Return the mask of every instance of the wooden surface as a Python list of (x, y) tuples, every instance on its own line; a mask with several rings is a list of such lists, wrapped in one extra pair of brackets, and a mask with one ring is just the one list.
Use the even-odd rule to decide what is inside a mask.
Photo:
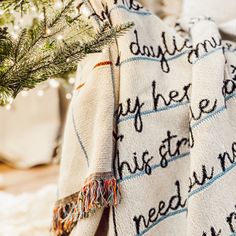
[(4, 191), (15, 194), (20, 194), (26, 191), (27, 192), (32, 192), (38, 190), (44, 186), (48, 184), (57, 183), (59, 171), (59, 164), (44, 165), (25, 170), (19, 169), (15, 169), (6, 165), (2, 163), (0, 163), (0, 191)]

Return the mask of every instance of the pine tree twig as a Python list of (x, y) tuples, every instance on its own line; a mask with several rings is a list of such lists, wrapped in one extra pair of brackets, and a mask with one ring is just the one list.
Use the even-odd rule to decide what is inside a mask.
[(25, 89), (31, 89), (41, 82), (55, 76), (77, 70), (76, 69), (78, 62), (84, 58), (87, 54), (101, 52), (103, 48), (112, 44), (116, 39), (122, 35), (134, 25), (129, 23), (112, 27), (105, 23), (99, 32), (95, 32), (88, 20), (81, 15), (74, 17), (70, 17), (70, 13), (74, 10), (73, 4), (74, 0), (68, 0), (61, 10), (55, 11), (47, 7), (43, 8), (43, 19), (39, 21), (35, 21), (31, 27), (23, 29), (20, 33), (18, 39), (14, 39), (8, 34), (6, 29), (0, 29), (0, 105), (5, 105), (20, 92)]

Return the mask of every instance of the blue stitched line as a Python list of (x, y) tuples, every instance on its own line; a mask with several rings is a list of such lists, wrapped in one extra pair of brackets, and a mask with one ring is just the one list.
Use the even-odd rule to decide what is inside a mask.
[[(133, 61), (146, 61), (144, 60), (149, 61), (160, 62), (161, 60), (162, 59), (154, 58), (144, 57), (140, 56), (142, 57), (133, 57), (126, 59), (119, 64), (123, 65), (121, 64), (126, 64)], [(196, 64), (196, 62), (217, 51), (221, 49), (222, 49), (222, 47), (218, 47), (220, 48), (217, 48), (211, 51), (206, 53), (200, 57), (194, 62), (192, 63), (195, 64)], [(166, 61), (170, 61), (177, 58), (182, 56), (191, 51), (192, 50), (187, 50), (183, 52), (174, 56), (172, 56), (168, 58), (166, 58)], [(224, 50), (227, 52), (231, 52), (232, 53), (236, 52), (236, 50), (226, 50), (228, 49)]]
[[(203, 122), (208, 120), (209, 119), (213, 116), (222, 112), (227, 109), (225, 108), (227, 107), (223, 106), (219, 108), (215, 111), (211, 113), (211, 114), (196, 122), (192, 125), (190, 126), (194, 129), (195, 128)], [(233, 93), (233, 94), (226, 96), (225, 99), (227, 101), (235, 97), (236, 97), (236, 93)]]
[[(208, 119), (212, 116), (223, 111), (225, 108), (226, 107), (222, 107), (216, 111), (212, 114), (209, 115), (193, 125), (192, 128), (194, 128), (198, 125), (204, 121)], [(145, 171), (143, 171), (136, 174), (127, 176), (122, 179), (119, 179), (118, 182), (121, 182), (129, 180), (146, 174)], [(167, 110), (171, 107), (165, 107), (161, 108), (156, 111), (146, 111), (141, 114), (144, 115), (150, 114), (155, 112), (159, 112), (165, 110)], [(169, 163), (173, 161), (177, 160), (190, 154), (190, 152), (187, 152), (173, 158), (168, 161)], [(127, 118), (121, 119), (118, 121), (120, 122), (134, 118), (134, 115), (128, 117)], [(236, 93), (231, 95), (230, 95), (225, 98), (227, 100), (232, 99), (230, 98), (236, 97)], [(190, 102), (184, 102), (186, 103), (179, 104), (175, 104), (170, 108), (178, 107), (176, 106), (188, 104)], [(151, 166), (151, 169), (154, 170), (159, 167), (160, 167), (160, 164), (156, 164), (156, 165)]]
[[(168, 106), (162, 107), (156, 110), (149, 110), (141, 112), (141, 115), (150, 115), (148, 114), (156, 113), (164, 111), (178, 107), (184, 105), (186, 105), (190, 102), (188, 101), (180, 103), (179, 103)], [(119, 119), (118, 122), (119, 123), (123, 122), (127, 120), (134, 119), (135, 117), (135, 115), (129, 115), (129, 116), (122, 118)]]
[[(132, 57), (125, 60), (120, 63), (121, 65), (124, 64), (134, 61), (152, 61), (159, 62), (162, 60), (158, 58), (154, 58), (139, 56), (141, 57)], [(174, 56), (172, 56), (168, 58), (165, 59), (168, 61), (170, 61), (182, 56), (183, 55), (189, 52), (189, 50), (185, 51)]]
[(89, 166), (89, 162), (87, 153), (85, 148), (83, 144), (77, 128), (76, 126), (74, 114), (73, 109), (72, 107), (72, 116), (73, 126), (78, 140), (81, 147), (83, 151), (87, 161), (87, 165)]
[(236, 232), (229, 235), (230, 236), (236, 236)]
[(114, 108), (115, 106), (115, 102), (116, 104), (115, 97), (115, 87), (114, 78), (112, 66), (110, 69), (112, 82), (113, 91), (114, 103)]
[(234, 168), (236, 167), (236, 162), (234, 163), (223, 172), (220, 173), (207, 182), (207, 183), (191, 192), (188, 196), (188, 198), (189, 198), (198, 193), (204, 190), (214, 183), (216, 181), (220, 179), (221, 178), (230, 171)]
[(166, 215), (160, 218), (154, 223), (150, 226), (144, 230), (139, 234), (135, 235), (137, 236), (141, 236), (148, 232), (150, 229), (157, 225), (164, 220), (168, 218), (182, 213), (187, 212), (187, 208), (182, 208), (184, 209), (177, 210), (173, 212), (169, 213)]
[(193, 64), (195, 64), (200, 60), (206, 57), (207, 56), (208, 56), (213, 53), (220, 50), (224, 50), (223, 49), (222, 45), (221, 47), (216, 48), (213, 50), (212, 50), (209, 52), (200, 56), (200, 57), (193, 62)]
[[(110, 70), (112, 83), (113, 92), (114, 104), (114, 109), (116, 106), (116, 102), (115, 87), (115, 81), (113, 68), (114, 67), (110, 66)], [(116, 115), (116, 111), (114, 111), (113, 113), (113, 117), (114, 119)], [(109, 52), (109, 57), (110, 55), (110, 50)]]
[(151, 12), (137, 11), (131, 10), (122, 5), (119, 5), (114, 7), (110, 10), (110, 14), (113, 10), (122, 9), (128, 11), (130, 13), (139, 14), (140, 15), (147, 16), (152, 15)]
[(233, 93), (225, 97), (226, 102), (227, 101), (231, 99), (232, 98), (236, 97), (236, 93)]
[(192, 125), (191, 126), (193, 129), (197, 127), (199, 125), (205, 121), (206, 121), (212, 117), (213, 116), (224, 111), (226, 109), (223, 105), (223, 107), (221, 107), (215, 111), (213, 112), (209, 115), (198, 121)]
[[(141, 116), (143, 115), (147, 115), (164, 111), (175, 108), (180, 106), (189, 104), (189, 101), (186, 101), (186, 102), (170, 105), (171, 106), (162, 107), (156, 110), (149, 110), (142, 112), (141, 111)], [(225, 109), (227, 109), (223, 106), (217, 110), (209, 115), (198, 121), (192, 125), (190, 126), (193, 128), (197, 127), (200, 124), (204, 121), (208, 119), (212, 116), (216, 115), (216, 114), (221, 112)], [(116, 122), (120, 123), (125, 121), (130, 120), (135, 118), (135, 115), (129, 115), (129, 116), (122, 118), (121, 118)], [(235, 97), (236, 97), (236, 93), (233, 93), (233, 94), (226, 96), (225, 99), (227, 101)]]
[[(121, 182), (136, 178), (141, 176), (146, 175), (146, 172), (144, 171), (142, 171), (136, 174), (126, 176), (122, 179), (118, 179), (118, 181), (117, 179), (118, 183), (122, 183)], [(187, 156), (191, 153), (189, 152), (185, 152), (187, 153), (183, 153), (170, 159), (169, 161), (168, 159), (168, 163), (170, 163), (177, 160)], [(151, 165), (151, 169), (152, 171), (162, 166), (160, 164), (156, 164), (152, 166)]]
[[(225, 172), (223, 172), (217, 175), (204, 185), (193, 191), (188, 195), (189, 198), (194, 195), (204, 190), (214, 183), (216, 181), (221, 178), (235, 167), (236, 167), (236, 161), (235, 163), (226, 169)], [(188, 210), (185, 208), (174, 212), (172, 212), (170, 213), (156, 221), (156, 222), (136, 236), (140, 236), (143, 235), (156, 225), (160, 223), (162, 221), (167, 218), (184, 212)], [(236, 233), (234, 233), (229, 236), (231, 236), (236, 235)]]

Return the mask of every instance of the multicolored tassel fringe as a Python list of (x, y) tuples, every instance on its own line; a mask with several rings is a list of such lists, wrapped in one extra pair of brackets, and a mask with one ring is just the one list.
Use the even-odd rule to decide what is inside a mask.
[(121, 196), (120, 192), (120, 188), (115, 178), (105, 179), (98, 178), (100, 179), (92, 179), (86, 182), (80, 191), (73, 194), (69, 196), (57, 201), (54, 209), (53, 216), (53, 224), (52, 229), (53, 233), (57, 236), (66, 236), (70, 234), (79, 219), (88, 218), (92, 214), (98, 209), (102, 207), (115, 206), (120, 203)]

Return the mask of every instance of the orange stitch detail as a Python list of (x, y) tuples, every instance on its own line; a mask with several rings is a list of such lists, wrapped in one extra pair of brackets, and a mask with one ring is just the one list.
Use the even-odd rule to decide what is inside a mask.
[(81, 84), (76, 87), (76, 90), (78, 90), (86, 84), (84, 83)]
[(112, 65), (112, 62), (110, 61), (102, 61), (104, 62), (100, 62), (95, 65), (93, 69), (94, 69), (98, 67), (108, 65)]

